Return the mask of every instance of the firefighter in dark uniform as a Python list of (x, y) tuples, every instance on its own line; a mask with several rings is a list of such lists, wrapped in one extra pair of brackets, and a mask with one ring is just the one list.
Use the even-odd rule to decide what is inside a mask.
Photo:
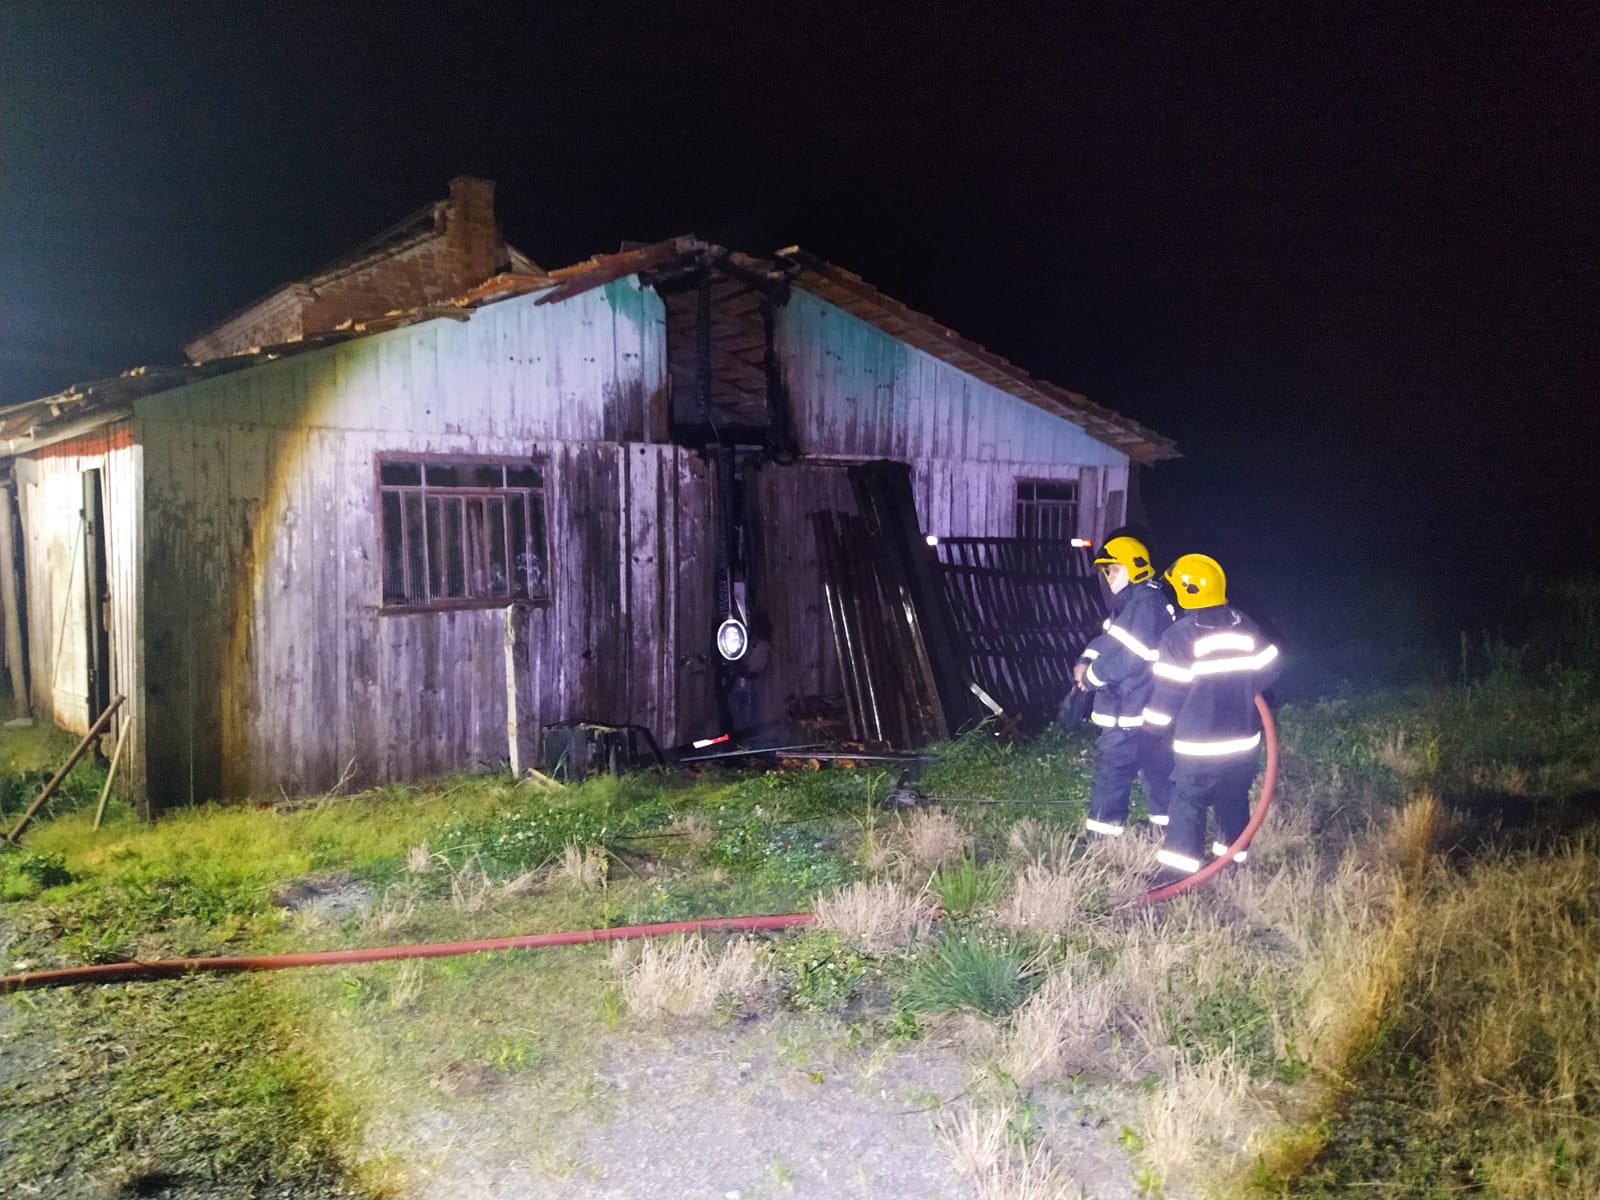
[(1248, 615), (1226, 602), (1226, 578), (1219, 564), (1207, 555), (1185, 554), (1165, 574), (1185, 614), (1161, 636), (1154, 665), (1155, 688), (1144, 715), (1149, 726), (1170, 730), (1174, 769), (1169, 821), (1158, 857), (1166, 877), (1185, 876), (1201, 869), (1206, 843), (1208, 809), (1214, 810), (1220, 839), (1211, 843), (1212, 854), (1223, 856), (1249, 823), (1249, 790), (1257, 770), (1262, 735), (1253, 697), (1270, 686), (1282, 668), (1278, 650)]
[(1128, 819), (1131, 786), (1136, 775), (1143, 774), (1153, 824), (1166, 824), (1172, 765), (1166, 730), (1147, 730), (1144, 712), (1153, 688), (1152, 668), (1158, 643), (1175, 616), (1153, 568), (1144, 542), (1120, 531), (1108, 538), (1095, 559), (1114, 595), (1103, 632), (1086, 647), (1073, 669), (1076, 687), (1093, 693), (1092, 723), (1101, 729), (1096, 749), (1087, 830), (1092, 837), (1122, 836)]

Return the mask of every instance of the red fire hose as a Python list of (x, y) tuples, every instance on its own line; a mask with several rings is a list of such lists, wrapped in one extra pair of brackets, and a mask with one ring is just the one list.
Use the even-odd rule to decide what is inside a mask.
[[(0, 994), (23, 990), (75, 985), (133, 981), (181, 976), (196, 972), (227, 973), (403, 959), (444, 957), (474, 953), (589, 943), (714, 930), (752, 930), (785, 928), (810, 923), (814, 915), (801, 913), (716, 918), (452, 942), (271, 955), (169, 959), (112, 963), (0, 976)], [(1254, 699), (1261, 718), (1266, 748), (1266, 763), (1260, 796), (1247, 826), (1226, 853), (1183, 880), (1142, 894), (1141, 903), (1165, 901), (1210, 879), (1247, 848), (1269, 809), (1275, 785), (1278, 757), (1275, 721), (1262, 695)]]
[(1278, 763), (1278, 750), (1275, 721), (1263, 696), (1256, 694), (1255, 703), (1261, 720), (1266, 750), (1265, 766), (1259, 799), (1247, 825), (1225, 855), (1219, 856), (1186, 878), (1144, 893), (1140, 899), (1144, 903), (1155, 903), (1172, 898), (1210, 879), (1234, 860), (1234, 856), (1247, 848), (1269, 809), (1274, 790)]
[(187, 958), (113, 963), (18, 974), (0, 977), (0, 993), (29, 989), (174, 977), (202, 971), (226, 973), (415, 958), (443, 957), (481, 952), (559, 946), (721, 929), (745, 930), (776, 929), (804, 924), (814, 920), (811, 913), (716, 918), (527, 935), (456, 942), (256, 956)]

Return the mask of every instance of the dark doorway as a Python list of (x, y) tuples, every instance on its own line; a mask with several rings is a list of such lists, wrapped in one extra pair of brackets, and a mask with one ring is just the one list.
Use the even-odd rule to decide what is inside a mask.
[(83, 502), (82, 506), (87, 654), (87, 720), (91, 726), (111, 703), (111, 647), (107, 619), (109, 596), (107, 576), (102, 473), (98, 468), (82, 471)]

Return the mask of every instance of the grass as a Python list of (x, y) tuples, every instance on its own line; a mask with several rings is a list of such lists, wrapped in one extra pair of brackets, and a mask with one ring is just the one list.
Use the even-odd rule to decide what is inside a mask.
[[(196, 1183), (226, 1175), (246, 1182), (311, 1184), (335, 1180), (340, 1172), (338, 1128), (348, 1124), (354, 1111), (330, 1083), (298, 1024), (296, 1008), (272, 982), (251, 976), (136, 985), (120, 991), (32, 996), (13, 1005), (20, 1024), (11, 1035), (53, 1034), (54, 1056), (12, 1096), (21, 1125), (8, 1131), (3, 1177), (17, 1183), (85, 1174), (110, 1193), (155, 1176)], [(41, 1099), (60, 1087), (71, 1087), (77, 1101), (68, 1120)]]
[(703, 937), (691, 936), (635, 943), (619, 942), (615, 946), (610, 960), (621, 981), (621, 997), (628, 1012), (636, 1018), (671, 1017), (705, 1017), (725, 998), (735, 1001), (751, 998), (766, 978), (766, 967), (752, 941), (738, 938), (713, 949)]
[[(934, 1110), (942, 1141), (981, 1197), (1075, 1195), (1060, 1096), (1093, 1088), (1129, 1127), (1122, 1153), (1138, 1186), (1167, 1195), (1598, 1195), (1600, 851), (1589, 814), (1600, 787), (1600, 719), (1583, 619), (1563, 630), (1566, 658), (1474, 639), (1449, 682), (1284, 709), (1279, 797), (1244, 870), (1229, 870), (1206, 892), (1151, 909), (1135, 905), (1154, 846), (1138, 836), (1088, 848), (1081, 838), (1088, 740), (1064, 733), (1008, 745), (984, 730), (939, 749), (917, 785), (937, 803), (908, 813), (878, 809), (893, 780), (886, 772), (794, 769), (742, 776), (653, 772), (556, 789), (467, 777), (282, 806), (206, 806), (142, 825), (116, 800), (104, 829), (90, 829), (98, 782), (90, 767), (0, 860), (0, 959), (8, 971), (139, 955), (237, 953), (470, 937), (811, 907), (819, 926), (758, 940), (678, 939), (611, 950), (589, 947), (19, 995), (0, 1000), (0, 1085), (16, 1118), (0, 1126), (0, 1189), (107, 1195), (236, 1177), (266, 1186), (402, 1196), (429, 1185), (439, 1165), (409, 1152), (424, 1112), (465, 1115), (516, 1101), (527, 1110), (516, 1144), (482, 1151), (569, 1165), (572, 1129), (607, 1118), (592, 1083), (609, 1040), (692, 1023), (783, 1021), (784, 1035), (884, 1062), (970, 1021), (968, 1100)], [(0, 732), (1, 803), (14, 805), (71, 740), (11, 729)]]
[(891, 880), (873, 882), (859, 881), (815, 899), (812, 908), (818, 926), (837, 935), (843, 942), (869, 956), (882, 957), (905, 952), (918, 940), (926, 937), (935, 915), (935, 908), (926, 892), (913, 892)]
[(902, 999), (908, 1008), (917, 1012), (973, 1011), (993, 1017), (1002, 1017), (1019, 1006), (1036, 986), (1040, 972), (1038, 964), (1026, 947), (1003, 938), (992, 939), (976, 934), (950, 934), (922, 955), (914, 964), (903, 986)]
[(1279, 1150), (1283, 1162), (1264, 1163), (1259, 1175), (1269, 1190), (1289, 1168), (1297, 1174), (1297, 1195), (1342, 1196), (1354, 1185), (1377, 1186), (1379, 1195), (1446, 1194), (1461, 1191), (1500, 1196), (1553, 1197), (1600, 1195), (1600, 1143), (1594, 1106), (1600, 1095), (1600, 1066), (1593, 1049), (1600, 1041), (1600, 895), (1600, 848), (1592, 834), (1544, 852), (1493, 853), (1462, 874), (1436, 864), (1425, 874), (1417, 901), (1428, 917), (1417, 922), (1401, 966), (1392, 964), (1394, 1003), (1359, 1051), (1335, 1120), (1310, 1152), (1303, 1140)]

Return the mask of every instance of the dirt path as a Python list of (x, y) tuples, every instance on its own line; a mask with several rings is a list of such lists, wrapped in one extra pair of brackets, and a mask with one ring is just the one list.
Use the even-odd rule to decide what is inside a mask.
[[(788, 1016), (735, 1028), (621, 1035), (606, 1048), (584, 1111), (555, 1116), (541, 1110), (539, 1089), (522, 1085), (489, 1089), (473, 1096), (445, 1098), (402, 1131), (392, 1131), (389, 1149), (411, 1163), (424, 1200), (556, 1200), (773, 1200), (788, 1197), (973, 1200), (974, 1184), (956, 1175), (934, 1129), (938, 1114), (966, 1100), (971, 1064), (956, 1047), (921, 1041), (890, 1052), (846, 1047), (841, 1028), (826, 1019)], [(1081, 1096), (1072, 1104), (1045, 1103), (1032, 1116), (1072, 1185), (1062, 1193), (1106, 1200), (1134, 1200), (1130, 1163), (1115, 1138), (1122, 1126)]]

